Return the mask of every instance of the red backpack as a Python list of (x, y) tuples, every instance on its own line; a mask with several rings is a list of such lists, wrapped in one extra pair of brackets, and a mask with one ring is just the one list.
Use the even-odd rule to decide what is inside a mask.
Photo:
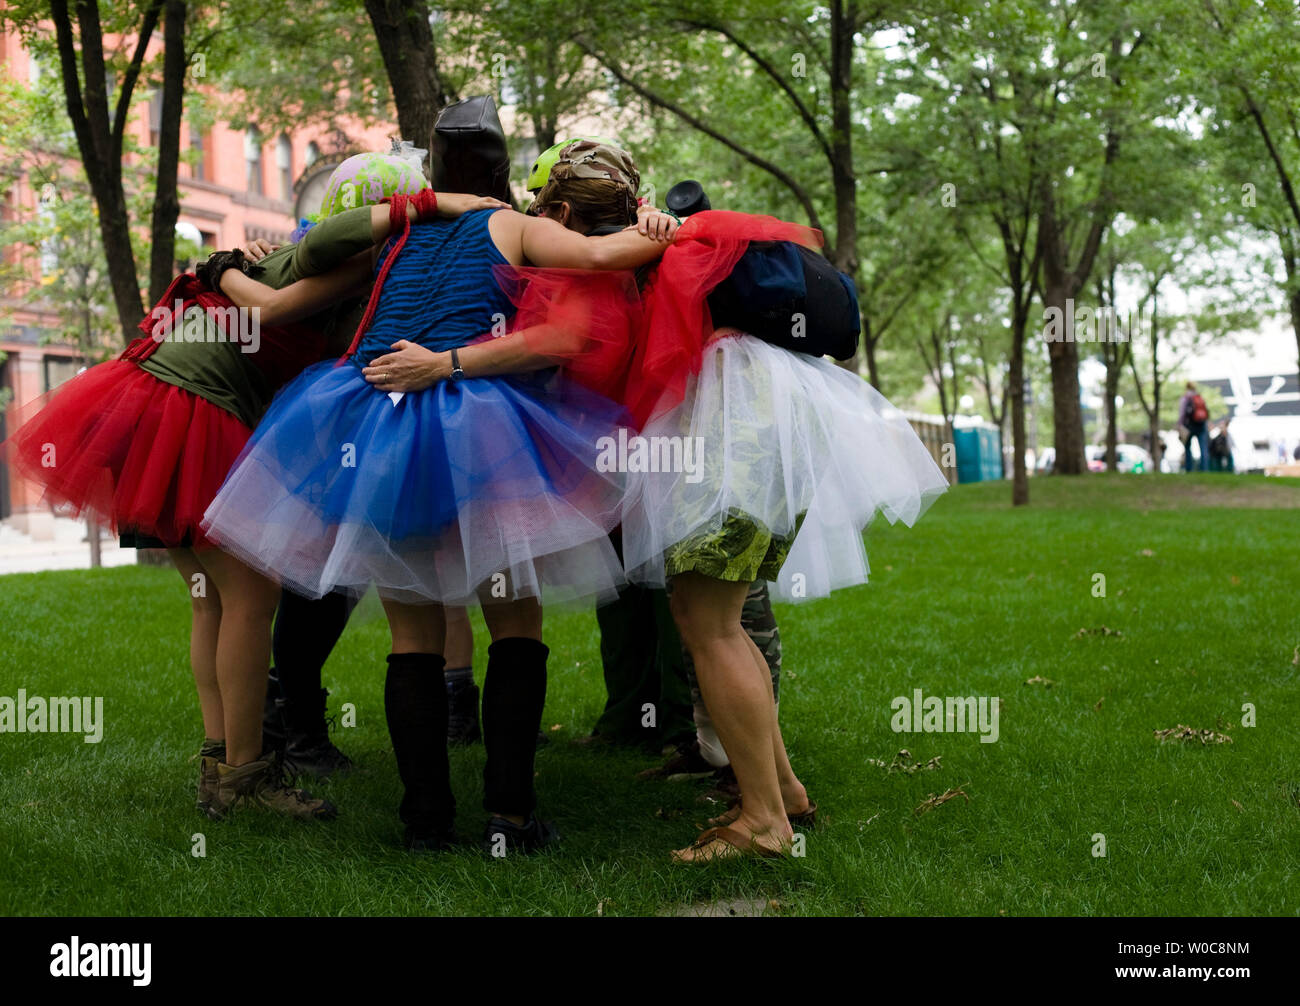
[(1191, 400), (1191, 404), (1190, 417), (1193, 422), (1205, 422), (1208, 418), (1208, 410), (1205, 402), (1202, 396), (1198, 394), (1194, 394)]

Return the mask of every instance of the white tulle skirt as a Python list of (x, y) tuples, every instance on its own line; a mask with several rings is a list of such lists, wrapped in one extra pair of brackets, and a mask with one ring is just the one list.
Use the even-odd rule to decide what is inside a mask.
[(745, 334), (720, 338), (706, 347), (700, 373), (690, 381), (683, 402), (641, 431), (642, 440), (626, 448), (629, 483), (622, 533), (624, 563), (630, 580), (649, 585), (664, 584), (664, 550), (695, 535), (719, 530), (729, 514), (743, 513), (778, 536), (798, 535), (775, 583), (777, 596), (790, 601), (823, 596), (834, 589), (866, 582), (869, 570), (862, 534), (877, 512), (911, 526), (949, 484), (904, 416), (867, 382), (829, 361), (788, 352)]

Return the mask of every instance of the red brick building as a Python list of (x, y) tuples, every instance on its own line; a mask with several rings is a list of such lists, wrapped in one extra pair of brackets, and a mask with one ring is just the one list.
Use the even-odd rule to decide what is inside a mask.
[[(298, 216), (317, 210), (324, 180), (334, 165), (356, 151), (387, 149), (396, 126), (346, 128), (344, 132), (309, 129), (266, 136), (255, 127), (240, 131), (220, 122), (204, 133), (182, 124), (181, 149), (194, 155), (193, 167), (182, 162), (179, 172), (180, 213), (178, 227), (208, 249), (231, 248), (261, 237), (280, 243), (288, 238)], [(6, 262), (19, 264), (28, 281), (0, 289), (0, 351), (7, 355), (0, 367), (0, 387), (11, 391), (11, 401), (0, 421), (0, 440), (13, 425), (17, 408), (50, 390), (82, 369), (83, 363), (77, 347), (50, 341), (58, 319), (30, 295), (41, 279), (42, 255), (16, 245), (2, 249)], [(16, 477), (0, 459), (0, 517), (31, 537), (42, 538), (52, 533), (53, 513), (41, 500), (40, 489)], [(0, 31), (0, 72), (25, 85), (50, 69), (40, 67), (23, 46), (20, 37)], [(0, 220), (11, 223), (37, 212), (39, 194), (24, 178), (0, 195)], [(142, 146), (156, 143), (159, 102), (144, 88), (137, 98), (129, 128)], [(136, 263), (143, 282), (147, 277), (147, 262)], [(9, 158), (4, 138), (0, 135), (0, 157)]]

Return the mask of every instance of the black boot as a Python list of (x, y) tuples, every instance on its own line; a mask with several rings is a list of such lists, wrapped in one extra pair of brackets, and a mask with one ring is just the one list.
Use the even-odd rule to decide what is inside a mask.
[(463, 677), (447, 678), (446, 685), (449, 707), (447, 740), (450, 745), (468, 745), (480, 741), (482, 737), (479, 716), (480, 691), (473, 681), (472, 677), (467, 673)]
[(286, 742), (286, 727), (284, 717), (284, 702), (280, 679), (275, 668), (271, 668), (268, 679), (268, 687), (264, 707), (263, 730), (263, 751), (272, 752), (283, 755)]
[(443, 678), (444, 658), (438, 654), (389, 654), (385, 691), (385, 708), (390, 736), (404, 790), (398, 813), (406, 826), (406, 846), (413, 851), (444, 848), (455, 841), (453, 826), (455, 803), (450, 784), (447, 748), (447, 693)]
[(301, 702), (283, 707), (286, 730), (283, 759), (286, 769), (295, 775), (306, 774), (322, 780), (334, 774), (345, 774), (353, 768), (353, 762), (330, 741), (326, 713), (327, 690), (322, 688), (311, 705)]
[(487, 756), (484, 777), (484, 808), (494, 815), (505, 814), (526, 818), (524, 827), (505, 827), (509, 824), (496, 816), (489, 822), (482, 845), (490, 854), (504, 847), (528, 852), (541, 847), (558, 838), (550, 825), (535, 817), (534, 760), (546, 693), (548, 648), (538, 640), (516, 637), (498, 640), (488, 647), (489, 658), (483, 691), (483, 733)]

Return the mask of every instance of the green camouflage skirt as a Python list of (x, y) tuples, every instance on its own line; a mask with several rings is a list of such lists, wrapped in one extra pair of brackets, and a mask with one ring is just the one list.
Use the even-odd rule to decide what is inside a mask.
[(665, 571), (667, 578), (690, 571), (721, 580), (748, 583), (756, 580), (775, 580), (791, 549), (804, 515), (799, 514), (793, 534), (776, 535), (742, 511), (734, 509), (728, 511), (720, 528), (703, 530), (669, 547), (665, 552)]

